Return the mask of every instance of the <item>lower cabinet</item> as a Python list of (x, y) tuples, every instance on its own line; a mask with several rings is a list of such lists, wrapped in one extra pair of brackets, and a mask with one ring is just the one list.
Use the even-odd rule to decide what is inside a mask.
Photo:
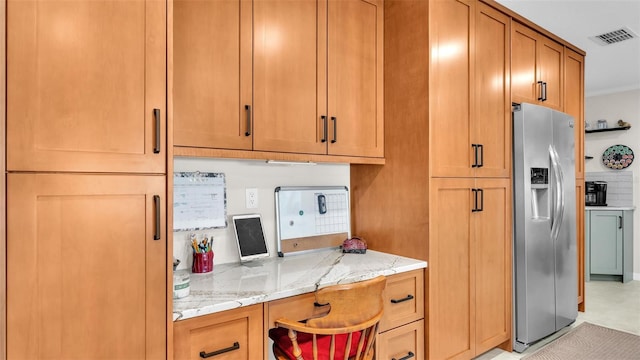
[(174, 359), (199, 359), (211, 357), (217, 360), (254, 360), (263, 358), (263, 306), (258, 304), (176, 322), (174, 326)]
[(398, 360), (419, 359), (425, 359), (424, 350), (424, 343), (425, 339), (424, 332), (424, 320), (420, 320), (379, 334), (376, 345), (376, 359), (385, 360), (389, 360), (394, 359)]
[(427, 334), (430, 359), (470, 359), (497, 346), (510, 349), (511, 327), (511, 298), (512, 294), (511, 279), (511, 185), (509, 179), (440, 178), (431, 180), (430, 195), (430, 209), (438, 209), (430, 214), (428, 287), (428, 319)]
[(621, 276), (623, 283), (632, 280), (633, 266), (632, 261), (633, 247), (633, 212), (620, 210), (588, 210), (587, 215), (586, 231), (587, 235), (586, 260), (586, 280), (598, 275), (615, 276)]
[(157, 359), (166, 358), (166, 271), (167, 267), (165, 230), (166, 176), (9, 173), (7, 177), (7, 286), (6, 358), (11, 359)]

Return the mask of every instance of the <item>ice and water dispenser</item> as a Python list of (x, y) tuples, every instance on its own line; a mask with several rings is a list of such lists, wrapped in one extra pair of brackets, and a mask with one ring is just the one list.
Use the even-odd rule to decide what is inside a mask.
[(548, 168), (531, 168), (531, 213), (533, 219), (542, 220), (547, 220), (550, 218), (549, 209), (549, 183)]

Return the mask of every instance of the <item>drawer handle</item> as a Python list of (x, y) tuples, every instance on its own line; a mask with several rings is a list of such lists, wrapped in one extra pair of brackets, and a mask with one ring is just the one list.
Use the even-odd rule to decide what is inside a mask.
[(201, 358), (206, 358), (211, 357), (235, 350), (238, 350), (240, 347), (238, 342), (234, 342), (233, 346), (224, 349), (218, 350), (208, 353), (201, 351), (199, 354)]
[(409, 294), (407, 297), (400, 299), (391, 299), (391, 303), (393, 303), (395, 304), (410, 300), (414, 299), (414, 296)]
[[(416, 355), (413, 352), (409, 351), (407, 355), (399, 359), (397, 359), (398, 360), (407, 360), (414, 357)], [(392, 360), (396, 360), (396, 359), (396, 358), (392, 358)]]

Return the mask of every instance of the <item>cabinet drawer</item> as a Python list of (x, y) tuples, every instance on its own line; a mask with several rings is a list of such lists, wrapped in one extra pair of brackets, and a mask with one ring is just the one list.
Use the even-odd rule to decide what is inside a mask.
[(249, 306), (181, 321), (174, 323), (174, 359), (202, 359), (201, 351), (213, 357), (212, 353), (217, 353), (214, 358), (218, 360), (238, 360), (263, 359), (262, 309), (262, 305)]
[(275, 327), (275, 320), (282, 318), (286, 318), (292, 320), (299, 321), (324, 315), (329, 310), (329, 306), (321, 307), (315, 306), (315, 293), (308, 293), (299, 295), (272, 301), (269, 302), (267, 306), (268, 310), (266, 316), (268, 329)]
[(424, 280), (423, 269), (413, 271), (394, 275), (388, 277), (384, 297), (385, 304), (383, 317), (380, 323), (380, 333), (408, 323), (424, 318)]
[(389, 360), (393, 359), (398, 360), (403, 359), (420, 360), (424, 359), (424, 321), (420, 320), (394, 329), (383, 333), (379, 335), (376, 344), (376, 360)]

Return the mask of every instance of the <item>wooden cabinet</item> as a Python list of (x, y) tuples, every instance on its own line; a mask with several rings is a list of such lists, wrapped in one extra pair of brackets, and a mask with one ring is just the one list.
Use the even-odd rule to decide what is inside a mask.
[(7, 171), (54, 171), (164, 173), (166, 168), (166, 3), (162, 1), (140, 1), (114, 2), (23, 1), (8, 1), (7, 6)]
[(424, 296), (424, 280), (423, 269), (389, 276), (384, 293), (384, 312), (379, 327), (379, 334), (376, 343), (376, 358), (380, 359), (401, 358), (413, 354), (415, 359), (424, 359), (424, 311), (425, 307)]
[(174, 329), (174, 356), (175, 360), (198, 359), (212, 357), (216, 359), (237, 360), (251, 360), (264, 358), (263, 350), (262, 305), (253, 305), (218, 313), (175, 322)]
[(525, 102), (542, 105), (562, 111), (564, 106), (563, 97), (564, 90), (563, 63), (564, 57), (563, 53), (564, 49), (562, 45), (526, 26), (514, 21), (512, 25), (512, 57), (511, 78), (512, 98), (514, 102)]
[[(432, 179), (430, 208), (439, 209), (431, 218), (429, 250), (429, 327), (428, 340), (430, 357), (441, 359), (454, 357), (471, 358), (511, 339), (511, 185), (509, 179), (436, 179)], [(446, 241), (433, 241), (436, 239), (446, 239)]]
[(193, 1), (179, 0), (174, 3), (174, 88), (175, 146), (182, 147), (241, 150), (254, 150), (248, 153), (228, 152), (217, 155), (235, 157), (305, 160), (305, 157), (281, 154), (307, 154), (307, 159), (323, 160), (309, 155), (331, 155), (338, 162), (341, 156), (352, 157), (344, 161), (359, 161), (353, 157), (370, 158), (384, 158), (383, 97), (383, 8), (381, 0), (355, 0), (341, 1), (307, 0), (301, 1), (269, 0)]
[[(571, 49), (565, 47), (564, 68), (564, 112), (570, 115), (574, 118), (575, 148), (575, 179), (584, 179), (584, 138), (585, 134), (584, 105), (584, 57)], [(581, 212), (585, 209), (579, 209)]]
[(432, 176), (464, 176), (509, 177), (511, 165), (511, 104), (508, 78), (510, 66), (509, 17), (484, 4), (473, 1), (440, 1), (433, 4), (430, 38), (434, 50), (431, 55), (430, 82), (431, 93), (438, 93), (436, 97), (430, 97), (431, 127)]
[(254, 6), (254, 103), (255, 107), (254, 138), (254, 150), (318, 154), (383, 157), (382, 68), (383, 31), (382, 2), (358, 0), (340, 1), (308, 1), (257, 1)]
[(211, 0), (207, 1), (175, 0), (173, 5), (173, 88), (174, 146), (208, 147), (252, 150), (252, 83), (253, 79), (252, 60), (252, 20), (253, 2), (244, 0), (220, 1)]
[(94, 359), (107, 357), (136, 359), (165, 357), (167, 304), (166, 267), (167, 258), (165, 180), (165, 176), (147, 176), (10, 173), (8, 177), (7, 210), (7, 357), (13, 359), (42, 358), (71, 358)]
[(372, 249), (428, 260), (426, 276), (426, 321), (427, 357), (433, 359), (455, 358), (470, 359), (496, 346), (511, 349), (511, 108), (509, 75), (510, 63), (510, 18), (483, 3), (474, 0), (417, 2), (386, 0), (385, 5), (385, 122), (385, 166), (351, 165), (351, 187), (353, 199), (353, 231), (366, 239)]

